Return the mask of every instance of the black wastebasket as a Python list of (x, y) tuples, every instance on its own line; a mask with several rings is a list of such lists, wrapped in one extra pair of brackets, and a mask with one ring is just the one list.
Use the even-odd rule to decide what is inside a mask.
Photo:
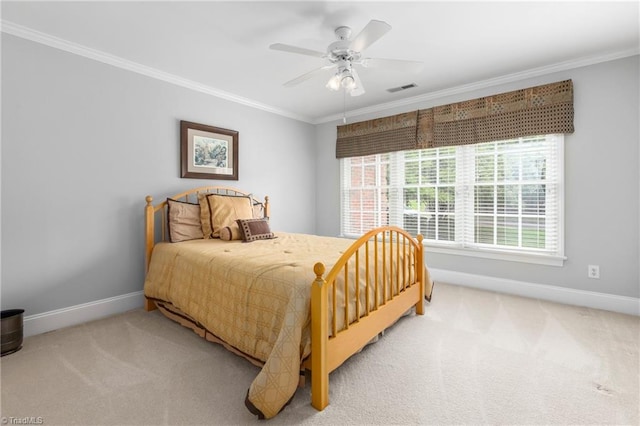
[(21, 349), (23, 338), (23, 317), (24, 309), (1, 310), (1, 352), (0, 356), (11, 354)]

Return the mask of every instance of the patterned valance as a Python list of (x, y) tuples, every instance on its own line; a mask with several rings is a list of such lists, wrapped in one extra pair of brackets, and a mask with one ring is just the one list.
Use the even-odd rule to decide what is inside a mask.
[(336, 157), (338, 158), (362, 156), (395, 151), (416, 149), (417, 110), (392, 116), (339, 126), (337, 130)]
[(442, 106), (419, 111), (417, 138), (419, 146), (423, 148), (469, 144), (501, 140), (533, 135), (574, 132), (573, 86), (571, 80), (558, 82)]
[(336, 149), (336, 158), (360, 156), (403, 150), (469, 144), (501, 140), (533, 135), (574, 132), (573, 85), (571, 79), (558, 82), (490, 96), (347, 125), (339, 126)]

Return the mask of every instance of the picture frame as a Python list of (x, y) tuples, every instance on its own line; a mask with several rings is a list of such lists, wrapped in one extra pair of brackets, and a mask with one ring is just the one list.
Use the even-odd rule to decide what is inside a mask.
[(238, 163), (239, 158), (238, 143), (239, 135), (238, 131), (231, 130), (182, 120), (180, 124), (181, 156), (181, 178), (187, 178), (229, 180), (238, 180)]

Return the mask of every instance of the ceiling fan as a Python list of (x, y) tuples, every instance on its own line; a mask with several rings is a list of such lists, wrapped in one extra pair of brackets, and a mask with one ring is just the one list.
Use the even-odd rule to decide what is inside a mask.
[(354, 65), (362, 66), (366, 68), (383, 67), (410, 72), (418, 72), (423, 66), (423, 62), (390, 59), (370, 58), (362, 57), (362, 51), (386, 34), (392, 27), (384, 21), (371, 20), (355, 38), (351, 39), (351, 28), (342, 25), (334, 30), (337, 40), (329, 45), (326, 52), (322, 52), (290, 45), (278, 43), (270, 45), (270, 49), (322, 58), (327, 60), (328, 64), (304, 74), (284, 83), (284, 87), (292, 87), (315, 76), (327, 70), (335, 69), (334, 73), (325, 86), (334, 92), (343, 88), (352, 96), (363, 95), (365, 91)]

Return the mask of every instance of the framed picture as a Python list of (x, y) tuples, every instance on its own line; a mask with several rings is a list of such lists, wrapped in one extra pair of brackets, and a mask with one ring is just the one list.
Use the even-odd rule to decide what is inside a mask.
[(238, 132), (231, 130), (185, 121), (181, 121), (181, 177), (186, 178), (233, 180), (238, 180)]

